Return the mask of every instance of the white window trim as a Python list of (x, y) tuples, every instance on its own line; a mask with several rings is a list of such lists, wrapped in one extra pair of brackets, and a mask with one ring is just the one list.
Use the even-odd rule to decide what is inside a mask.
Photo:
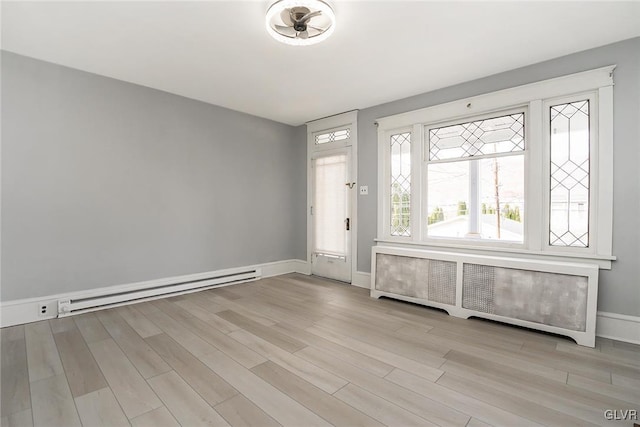
[[(401, 245), (432, 247), (447, 247), (457, 251), (491, 251), (541, 257), (595, 260), (601, 268), (610, 269), (612, 257), (613, 180), (613, 72), (616, 65), (604, 67), (477, 96), (378, 119), (378, 237), (376, 241)], [(525, 219), (525, 232), (524, 245), (519, 243), (444, 241), (434, 238), (426, 239), (426, 226), (420, 215), (427, 206), (422, 194), (427, 183), (424, 158), (424, 126), (467, 119), (517, 108), (527, 107), (525, 159)], [(531, 206), (546, 206), (548, 195), (548, 184), (540, 185), (548, 180), (547, 150), (548, 140), (546, 119), (549, 113), (544, 110), (551, 104), (564, 98), (573, 99), (588, 94), (597, 101), (592, 109), (594, 116), (593, 122), (592, 155), (590, 188), (594, 195), (591, 199), (590, 238), (589, 248), (575, 248), (553, 247), (548, 244), (548, 213), (544, 207), (542, 215), (532, 215)], [(389, 205), (390, 153), (388, 149), (389, 135), (408, 130), (412, 131), (411, 237), (390, 236)], [(531, 149), (537, 143), (538, 147)]]

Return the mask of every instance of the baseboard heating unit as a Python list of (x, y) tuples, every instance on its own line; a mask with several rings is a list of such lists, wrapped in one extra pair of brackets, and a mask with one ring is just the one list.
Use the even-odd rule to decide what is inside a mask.
[(143, 284), (135, 284), (122, 287), (106, 288), (75, 298), (67, 298), (58, 300), (58, 317), (62, 317), (135, 302), (177, 295), (260, 279), (262, 273), (260, 268), (250, 268), (241, 270), (228, 270), (205, 274), (200, 274), (156, 281)]
[(378, 298), (384, 296), (443, 309), (453, 316), (465, 318), (475, 316), (572, 337), (580, 345), (594, 347), (595, 343), (596, 310), (598, 283), (598, 265), (476, 255), (380, 246), (374, 246), (372, 252), (371, 297)]

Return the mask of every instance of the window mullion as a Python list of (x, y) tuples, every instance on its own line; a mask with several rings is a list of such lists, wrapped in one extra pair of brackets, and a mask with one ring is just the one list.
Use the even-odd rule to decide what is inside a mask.
[(415, 124), (412, 129), (411, 162), (412, 185), (411, 188), (411, 209), (410, 218), (412, 231), (411, 236), (413, 241), (420, 241), (422, 238), (422, 228), (423, 224), (421, 220), (424, 216), (422, 212), (422, 161), (423, 139), (424, 137), (421, 124)]
[(532, 100), (529, 105), (529, 126), (525, 126), (529, 143), (526, 149), (525, 158), (525, 186), (527, 190), (525, 194), (525, 247), (530, 250), (540, 251), (543, 247), (543, 238), (548, 235), (549, 213), (549, 165), (547, 160), (549, 155), (547, 136), (549, 132), (546, 117), (543, 111), (543, 104), (541, 100)]
[(471, 160), (469, 163), (469, 204), (467, 207), (469, 218), (469, 228), (467, 237), (476, 238), (480, 238), (480, 205), (479, 207), (480, 194), (479, 160)]

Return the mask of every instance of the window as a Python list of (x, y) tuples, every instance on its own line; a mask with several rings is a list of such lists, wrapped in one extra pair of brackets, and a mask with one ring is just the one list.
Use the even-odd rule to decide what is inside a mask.
[(346, 200), (347, 189), (345, 185), (348, 175), (347, 154), (337, 154), (318, 158), (313, 160), (313, 180), (315, 184), (313, 194), (314, 219), (313, 226), (313, 252), (328, 255), (334, 255), (344, 258), (346, 254), (346, 233), (344, 225), (345, 215), (347, 211)]
[(410, 221), (411, 199), (411, 132), (406, 132), (391, 136), (390, 148), (391, 154), (391, 194), (390, 198), (391, 216), (391, 235), (396, 236), (411, 236)]
[(439, 237), (500, 240), (523, 243), (524, 236), (524, 154), (515, 156), (487, 158), (467, 161), (429, 164), (428, 168), (427, 203), (427, 232), (430, 237)]
[(589, 99), (576, 102), (556, 105), (550, 107), (550, 201), (550, 216), (549, 243), (553, 246), (589, 247), (589, 198), (590, 162)]
[(525, 112), (519, 112), (441, 127), (425, 127), (428, 147), (426, 196), (427, 204), (427, 232), (429, 237), (440, 238), (501, 240), (522, 243), (524, 239), (524, 162), (525, 140), (524, 128)]
[(460, 250), (464, 248), (596, 259), (603, 266), (611, 261), (612, 181), (613, 66), (610, 66), (388, 117), (378, 119), (380, 186), (378, 239), (390, 243), (408, 243), (427, 246), (445, 246)]
[(315, 145), (325, 144), (338, 141), (347, 140), (350, 138), (350, 129), (346, 128), (316, 135), (315, 138)]
[(451, 159), (486, 156), (524, 151), (524, 111), (516, 114), (511, 114), (441, 127), (429, 129), (429, 160), (433, 161)]

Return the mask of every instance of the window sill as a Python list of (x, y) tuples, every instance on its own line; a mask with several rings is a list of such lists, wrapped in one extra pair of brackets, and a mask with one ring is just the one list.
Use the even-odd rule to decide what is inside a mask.
[(600, 269), (611, 270), (611, 262), (616, 260), (616, 256), (611, 256), (592, 254), (584, 254), (566, 253), (535, 251), (530, 250), (501, 247), (459, 245), (447, 243), (436, 243), (414, 242), (409, 241), (403, 242), (377, 238), (373, 240), (377, 243), (400, 247), (420, 247), (426, 249), (439, 249), (446, 248), (455, 253), (477, 254), (498, 253), (503, 256), (522, 257), (539, 260), (543, 260), (573, 262), (581, 262), (598, 265)]

